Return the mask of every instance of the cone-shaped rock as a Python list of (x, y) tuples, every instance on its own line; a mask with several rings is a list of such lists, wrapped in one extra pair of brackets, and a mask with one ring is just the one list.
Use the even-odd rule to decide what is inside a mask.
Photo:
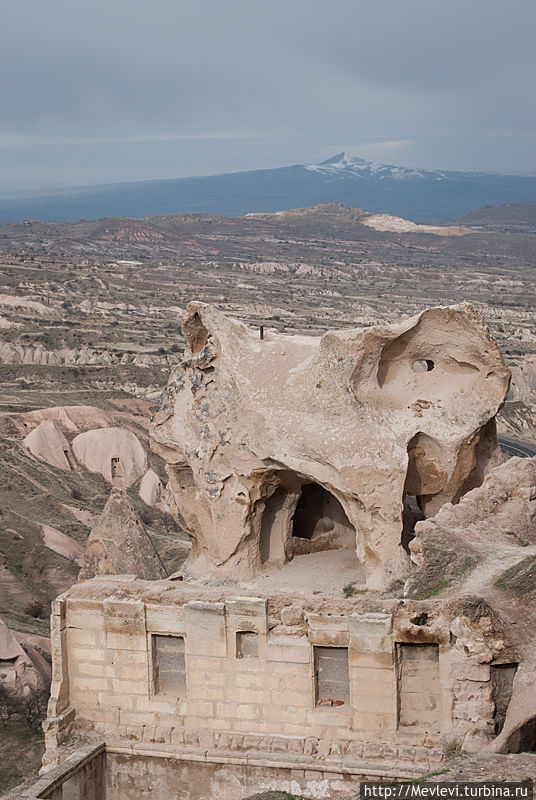
[(126, 494), (119, 489), (113, 489), (102, 513), (92, 529), (86, 544), (84, 562), (78, 577), (79, 581), (90, 579), (99, 574), (133, 574), (145, 580), (158, 580), (166, 577), (166, 571), (154, 547), (144, 526), (135, 513)]
[(25, 651), (13, 635), (2, 619), (0, 617), (0, 661), (8, 661), (13, 660), (21, 656), (26, 656)]

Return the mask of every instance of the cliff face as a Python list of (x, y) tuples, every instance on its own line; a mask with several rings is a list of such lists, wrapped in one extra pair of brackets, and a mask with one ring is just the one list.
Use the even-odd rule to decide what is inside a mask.
[(182, 326), (188, 348), (181, 363), (173, 372), (150, 431), (155, 448), (169, 464), (170, 500), (194, 539), (192, 570), (201, 569), (245, 578), (271, 562), (280, 564), (303, 552), (347, 547), (351, 539), (371, 588), (380, 588), (387, 579), (405, 574), (409, 559), (402, 543), (404, 508), (413, 500), (424, 518), (435, 514), (445, 502), (457, 502), (463, 494), (481, 483), (487, 470), (499, 461), (494, 419), (506, 396), (511, 376), (478, 313), (468, 305), (432, 308), (399, 324), (325, 333), (321, 339), (266, 332), (263, 336), (202, 303), (189, 304)]

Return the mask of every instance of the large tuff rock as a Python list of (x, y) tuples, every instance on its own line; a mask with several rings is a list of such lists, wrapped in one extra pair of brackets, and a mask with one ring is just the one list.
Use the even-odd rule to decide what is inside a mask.
[(370, 588), (380, 588), (386, 579), (406, 573), (408, 557), (401, 543), (404, 498), (415, 497), (425, 518), (436, 513), (445, 502), (457, 502), (464, 493), (481, 484), (487, 470), (499, 461), (494, 417), (504, 401), (511, 375), (479, 314), (469, 305), (430, 309), (399, 324), (329, 332), (322, 337), (286, 336), (268, 330), (261, 341), (259, 331), (227, 318), (210, 306), (196, 301), (188, 306), (182, 325), (188, 347), (181, 364), (174, 370), (151, 427), (153, 445), (169, 464), (169, 498), (180, 521), (195, 539), (191, 554), (197, 568), (246, 578), (271, 562), (282, 563), (296, 554), (320, 549), (355, 546)]
[(0, 617), (0, 661), (9, 661), (14, 660), (21, 656), (25, 657), (25, 652), (23, 648), (13, 635), (3, 620)]
[(66, 470), (71, 470), (74, 466), (74, 460), (69, 443), (53, 419), (45, 419), (33, 430), (25, 437), (22, 444), (24, 448), (28, 450), (36, 457), (55, 467)]
[(104, 428), (79, 433), (72, 441), (72, 449), (77, 461), (82, 464), (90, 471), (102, 474), (105, 479), (113, 484), (119, 478), (127, 488), (140, 479), (147, 469), (148, 464), (146, 452), (136, 435), (128, 430), (120, 428)]
[(121, 489), (112, 489), (109, 499), (91, 531), (86, 544), (84, 560), (78, 579), (79, 581), (91, 579), (96, 575), (105, 574), (133, 574), (145, 580), (158, 580), (168, 576), (144, 526), (135, 513), (126, 494)]

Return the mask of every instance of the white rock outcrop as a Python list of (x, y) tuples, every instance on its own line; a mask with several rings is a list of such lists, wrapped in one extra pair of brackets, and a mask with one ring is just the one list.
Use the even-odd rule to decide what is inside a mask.
[(44, 461), (52, 466), (65, 470), (71, 470), (74, 466), (74, 460), (69, 443), (59, 428), (53, 420), (49, 419), (40, 422), (38, 426), (27, 435), (23, 441), (23, 447), (28, 450), (37, 458)]
[(143, 502), (150, 506), (156, 506), (161, 501), (163, 489), (162, 483), (156, 472), (152, 469), (148, 469), (141, 481), (139, 489), (139, 495)]
[(72, 442), (72, 449), (77, 461), (85, 466), (90, 471), (102, 474), (105, 479), (112, 483), (114, 478), (121, 478), (127, 487), (138, 481), (146, 471), (148, 465), (147, 454), (141, 443), (134, 433), (125, 429), (112, 427), (87, 431), (76, 436)]

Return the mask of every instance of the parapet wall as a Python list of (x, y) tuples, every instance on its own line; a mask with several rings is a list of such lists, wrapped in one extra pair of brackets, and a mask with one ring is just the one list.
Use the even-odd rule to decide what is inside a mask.
[(96, 745), (91, 745), (74, 752), (59, 766), (49, 771), (31, 787), (9, 796), (14, 800), (104, 800), (108, 796), (106, 790), (106, 756), (104, 743)]
[[(55, 603), (53, 624), (55, 671), (48, 723), (46, 763), (52, 764), (62, 756), (56, 748), (66, 730), (93, 730), (103, 737), (109, 754), (291, 770), (332, 775), (413, 777), (433, 769), (442, 758), (441, 743), (455, 739), (469, 746), (478, 727), (479, 745), (493, 738), (494, 708), (489, 662), (495, 657), (484, 629), (474, 630), (459, 617), (450, 621), (425, 603), (385, 601), (380, 612), (363, 612), (351, 607), (345, 615), (324, 599), (320, 613), (307, 612), (298, 602), (280, 608), (269, 598), (231, 596), (198, 601), (172, 583), (154, 584), (122, 577), (79, 584)], [(467, 697), (471, 698), (471, 715), (467, 715)], [(453, 646), (451, 627), (458, 632)]]

